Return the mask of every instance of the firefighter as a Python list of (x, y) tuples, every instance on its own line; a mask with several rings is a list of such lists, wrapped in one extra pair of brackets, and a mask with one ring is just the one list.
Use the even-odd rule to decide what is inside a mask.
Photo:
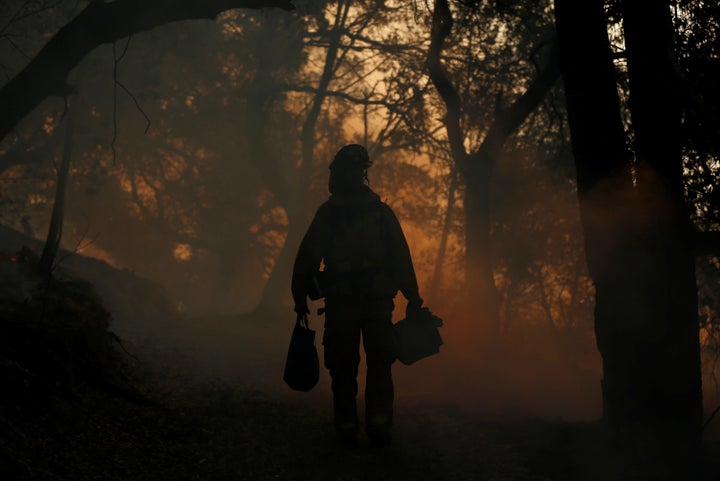
[[(390, 443), (394, 396), (391, 366), (395, 359), (392, 317), (395, 296), (399, 290), (408, 301), (408, 314), (421, 309), (423, 301), (419, 295), (417, 282), (409, 249), (401, 227), (392, 209), (369, 188), (367, 172), (372, 163), (365, 148), (357, 143), (341, 147), (330, 164), (329, 190), (331, 195), (319, 208), (298, 250), (292, 278), (292, 290), (296, 312), (306, 320), (309, 311), (306, 297), (319, 280), (325, 298), (324, 363), (330, 374), (332, 382), (334, 424), (340, 440), (345, 445), (356, 445), (359, 428), (356, 400), (358, 389), (357, 377), (360, 360), (360, 342), (362, 338), (367, 368), (365, 396), (365, 429), (370, 445), (380, 447)], [(320, 273), (321, 260), (325, 267)]]

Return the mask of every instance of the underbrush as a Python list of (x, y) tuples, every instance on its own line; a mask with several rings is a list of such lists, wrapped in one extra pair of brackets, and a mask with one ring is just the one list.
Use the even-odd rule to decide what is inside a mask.
[(0, 404), (7, 409), (22, 409), (45, 402), (57, 396), (69, 395), (76, 386), (85, 385), (122, 395), (134, 396), (121, 356), (120, 341), (109, 329), (111, 315), (90, 283), (61, 271), (49, 276), (41, 275), (37, 269), (37, 258), (31, 251), (24, 249), (15, 255), (0, 255), (0, 379), (5, 389)]

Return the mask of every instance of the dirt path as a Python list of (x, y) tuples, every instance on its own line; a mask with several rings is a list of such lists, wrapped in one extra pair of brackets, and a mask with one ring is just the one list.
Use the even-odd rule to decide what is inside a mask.
[[(403, 481), (597, 481), (627, 479), (625, 471), (602, 460), (600, 445), (601, 435), (593, 425), (537, 421), (490, 421), (446, 406), (404, 402), (399, 406), (393, 446), (383, 450), (371, 449), (364, 443), (354, 450), (336, 445), (328, 412), (311, 405), (219, 383), (180, 386), (164, 397), (161, 405), (142, 406), (89, 390), (78, 390), (73, 398), (57, 398), (44, 408), (30, 407), (12, 413), (0, 412), (0, 480), (133, 481), (236, 480)], [(714, 481), (720, 479), (710, 474), (705, 479)]]
[(50, 412), (41, 417), (21, 416), (2, 424), (11, 431), (4, 433), (2, 449), (5, 474), (1, 479), (66, 480), (389, 480), (534, 480), (557, 479), (533, 471), (531, 448), (524, 444), (544, 441), (532, 438), (545, 428), (518, 425), (514, 426), (475, 422), (459, 414), (446, 414), (436, 408), (417, 406), (406, 410), (397, 422), (394, 445), (387, 449), (374, 450), (362, 445), (355, 449), (342, 448), (336, 444), (328, 418), (316, 409), (218, 385), (207, 385), (176, 392), (172, 401), (164, 406), (138, 406), (91, 391), (84, 391), (72, 400), (55, 401)]
[[(331, 425), (329, 384), (325, 373), (312, 393), (294, 393), (281, 383), (281, 370), (288, 338), (287, 329), (214, 326), (209, 321), (192, 332), (176, 332), (169, 349), (150, 342), (129, 342), (127, 348), (143, 353), (134, 371), (152, 366), (142, 381), (155, 405), (141, 406), (88, 389), (77, 389), (72, 396), (58, 396), (43, 404), (0, 409), (0, 480), (135, 481), (315, 480), (320, 481), (597, 481), (630, 479), (621, 467), (608, 464), (602, 435), (594, 424), (544, 421), (498, 416), (497, 404), (504, 402), (490, 381), (482, 390), (459, 390), (472, 376), (430, 361), (418, 370), (396, 369), (396, 414), (393, 446), (382, 450), (370, 449), (364, 441), (356, 450), (337, 445)], [(495, 395), (495, 412), (467, 408), (461, 397), (473, 398), (474, 406)], [(719, 481), (718, 470), (708, 475), (707, 481)], [(428, 396), (428, 392), (445, 392), (442, 396)], [(513, 391), (505, 399), (513, 399)]]

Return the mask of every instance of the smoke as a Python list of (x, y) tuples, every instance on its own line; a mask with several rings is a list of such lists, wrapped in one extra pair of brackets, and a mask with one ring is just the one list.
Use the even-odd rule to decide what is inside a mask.
[[(441, 331), (444, 342), (440, 353), (409, 366), (396, 362), (393, 366), (397, 413), (418, 405), (431, 405), (470, 413), (490, 419), (543, 419), (594, 420), (600, 417), (600, 361), (596, 353), (583, 357), (585, 364), (578, 361), (576, 352), (570, 352), (549, 334), (537, 331), (521, 335), (484, 337), (472, 327), (477, 321), (470, 313), (458, 313), (439, 305), (432, 308), (440, 315), (447, 311)], [(321, 380), (311, 393), (295, 393), (281, 381), (284, 363), (295, 315), (288, 305), (283, 315), (252, 318), (239, 316), (183, 318), (161, 335), (162, 339), (153, 343), (150, 351), (146, 342), (141, 350), (141, 357), (154, 352), (150, 360), (158, 370), (179, 371), (192, 382), (218, 381), (325, 409), (331, 406), (329, 374), (321, 367)], [(322, 361), (322, 316), (310, 315), (310, 327), (316, 330), (318, 352)], [(365, 371), (363, 358), (359, 376), (361, 405)], [(394, 317), (401, 317), (405, 303), (398, 300)]]
[[(291, 393), (282, 382), (282, 369), (294, 319), (288, 289), (275, 293), (277, 310), (253, 312), (291, 223), (307, 223), (314, 209), (326, 196), (327, 162), (340, 145), (380, 132), (398, 141), (378, 144), (376, 161), (370, 173), (371, 186), (398, 212), (414, 256), (423, 298), (446, 323), (441, 330), (445, 343), (439, 354), (410, 366), (394, 365), (398, 409), (413, 403), (433, 403), (493, 417), (531, 417), (590, 420), (599, 418), (601, 365), (592, 334), (592, 290), (585, 271), (574, 186), (564, 169), (542, 163), (563, 161), (562, 147), (549, 146), (542, 114), (530, 119), (540, 125), (523, 128), (527, 152), (521, 146), (499, 161), (493, 177), (493, 271), (501, 302), (500, 323), (492, 333), (483, 323), (483, 313), (463, 307), (464, 294), (478, 286), (465, 286), (462, 192), (457, 193), (456, 208), (450, 212), (447, 251), (438, 257), (450, 176), (448, 165), (442, 165), (411, 132), (381, 130), (391, 115), (383, 110), (371, 111), (369, 125), (361, 121), (363, 107), (327, 100), (315, 129), (314, 165), (303, 164), (299, 136), (311, 98), (305, 91), (319, 76), (305, 60), (320, 61), (323, 52), (304, 50), (301, 21), (237, 12), (216, 23), (191, 22), (137, 35), (119, 68), (120, 77), (153, 122), (147, 136), (142, 133), (145, 123), (133, 100), (121, 93), (117, 105), (113, 105), (112, 61), (109, 48), (99, 49), (87, 59), (92, 67), (80, 90), (85, 109), (78, 135), (68, 218), (66, 246), (71, 249), (84, 232), (92, 242), (87, 253), (150, 279), (164, 288), (168, 305), (177, 307), (160, 323), (147, 303), (147, 323), (114, 324), (152, 369), (178, 371), (197, 381), (215, 379), (321, 406), (329, 406), (328, 374), (310, 395)], [(138, 299), (120, 292), (110, 302), (134, 306)], [(320, 355), (323, 317), (313, 315), (310, 325), (317, 330)], [(46, 232), (44, 216), (30, 219), (36, 232)], [(116, 158), (111, 158), (108, 145), (116, 130)], [(394, 319), (401, 318), (405, 303), (398, 298)], [(295, 197), (287, 195), (299, 185), (307, 189)], [(28, 185), (27, 192), (48, 190), (46, 186)], [(291, 220), (287, 213), (292, 207), (302, 212)], [(294, 85), (297, 91), (278, 93), (286, 85)], [(489, 79), (467, 79), (479, 85)], [(309, 171), (305, 185), (297, 180)], [(265, 135), (252, 136), (254, 126)], [(415, 76), (403, 80), (414, 86)], [(407, 142), (406, 150), (393, 147)]]

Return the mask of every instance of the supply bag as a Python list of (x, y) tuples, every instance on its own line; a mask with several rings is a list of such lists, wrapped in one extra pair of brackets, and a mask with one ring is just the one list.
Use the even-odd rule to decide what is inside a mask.
[(315, 331), (310, 329), (307, 325), (302, 323), (302, 318), (298, 316), (291, 338), (284, 371), (283, 379), (291, 389), (306, 392), (311, 390), (317, 383), (319, 379), (319, 360), (317, 350), (315, 344)]

